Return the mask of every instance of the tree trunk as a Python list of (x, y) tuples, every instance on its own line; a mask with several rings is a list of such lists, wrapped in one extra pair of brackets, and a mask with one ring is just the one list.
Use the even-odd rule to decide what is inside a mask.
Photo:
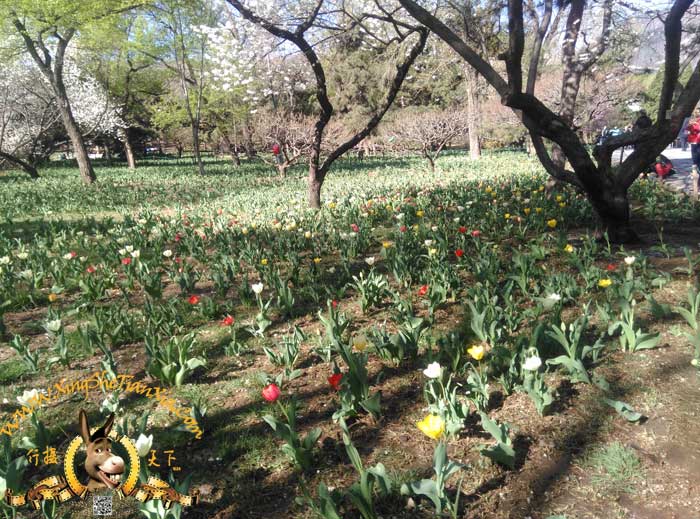
[(201, 155), (199, 135), (199, 128), (194, 124), (192, 128), (193, 144), (193, 149), (195, 162), (198, 168), (198, 172), (200, 175), (204, 175), (204, 168)]
[(36, 179), (40, 178), (37, 170), (35, 166), (19, 158), (7, 153), (0, 151), (0, 159), (3, 159), (22, 168), (32, 179)]
[(255, 148), (252, 139), (252, 133), (248, 125), (244, 124), (242, 128), (243, 136), (244, 141), (243, 144), (247, 158), (253, 160), (256, 156)]
[(478, 99), (476, 93), (476, 88), (477, 74), (472, 67), (468, 66), (465, 68), (467, 95), (467, 119), (469, 138), (469, 144), (470, 158), (474, 160), (479, 159), (481, 155), (481, 151), (479, 137), (479, 127), (478, 116), (479, 112)]
[(314, 209), (320, 209), (321, 205), (320, 199), (320, 195), (323, 179), (319, 174), (318, 170), (318, 166), (312, 163), (309, 167), (308, 184), (308, 194), (309, 206)]
[(70, 109), (69, 103), (67, 98), (61, 99), (59, 97), (58, 102), (59, 109), (63, 124), (70, 139), (78, 165), (81, 177), (84, 183), (91, 184), (96, 181), (96, 176), (87, 152), (83, 137)]
[(285, 162), (286, 163), (277, 164), (277, 169), (279, 173), (280, 178), (285, 178), (289, 164)]
[(176, 145), (176, 146), (178, 154), (178, 159), (181, 159), (182, 157), (183, 152), (184, 148), (181, 144)]
[(106, 165), (111, 166), (112, 162), (111, 151), (108, 143), (103, 146), (103, 157), (105, 160)]
[(639, 238), (637, 234), (631, 226), (630, 217), (630, 206), (627, 191), (623, 189), (615, 187), (600, 193), (589, 193), (588, 197), (601, 220), (603, 231), (607, 232), (609, 241), (613, 243), (617, 243), (621, 244), (638, 242)]
[(136, 169), (136, 165), (134, 153), (128, 129), (127, 129), (124, 134), (123, 142), (125, 150), (126, 159), (127, 161), (128, 169), (132, 170)]
[(241, 166), (241, 162), (240, 157), (236, 148), (232, 147), (230, 151), (230, 155), (233, 162), (235, 166)]

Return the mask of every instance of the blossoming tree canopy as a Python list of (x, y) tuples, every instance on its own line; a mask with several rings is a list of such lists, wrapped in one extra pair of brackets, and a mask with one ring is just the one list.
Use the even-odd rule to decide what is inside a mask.
[(65, 64), (70, 43), (84, 33), (88, 33), (98, 25), (109, 23), (125, 11), (134, 7), (133, 3), (126, 0), (69, 0), (58, 2), (37, 2), (33, 0), (18, 0), (10, 2), (6, 1), (0, 3), (0, 27), (3, 33), (17, 37), (26, 56), (34, 61), (40, 72), (50, 85), (54, 96), (58, 101), (57, 106), (61, 121), (71, 142), (83, 181), (88, 184), (95, 181), (96, 176), (88, 155), (83, 136), (71, 105), (66, 85)]
[[(61, 124), (59, 103), (48, 80), (44, 77), (34, 63), (25, 59), (19, 59), (9, 65), (0, 79), (0, 157), (21, 167), (32, 176), (38, 176), (35, 165), (45, 158), (64, 142), (57, 131)], [(117, 113), (115, 103), (111, 100), (102, 86), (92, 77), (80, 70), (73, 57), (69, 56), (65, 61), (63, 74), (66, 93), (72, 108), (73, 116), (83, 136), (110, 134), (114, 136), (123, 123)]]

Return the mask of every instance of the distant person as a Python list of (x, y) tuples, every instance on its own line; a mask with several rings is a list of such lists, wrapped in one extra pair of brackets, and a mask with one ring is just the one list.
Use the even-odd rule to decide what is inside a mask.
[(653, 166), (653, 169), (660, 181), (663, 182), (667, 178), (676, 173), (672, 163), (666, 156), (660, 155), (657, 159)]
[(639, 115), (633, 126), (633, 130), (642, 130), (646, 129), (651, 128), (652, 124), (653, 124), (651, 118), (647, 114), (645, 110), (640, 110)]
[(700, 110), (696, 110), (694, 114), (694, 119), (688, 123), (686, 130), (687, 141), (690, 145), (693, 168), (697, 170), (700, 166), (700, 151), (698, 148), (700, 141)]

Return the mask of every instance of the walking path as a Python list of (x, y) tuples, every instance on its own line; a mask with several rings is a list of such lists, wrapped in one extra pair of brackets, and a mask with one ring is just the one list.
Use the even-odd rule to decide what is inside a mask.
[[(692, 194), (692, 180), (691, 176), (692, 162), (689, 146), (685, 152), (680, 148), (667, 148), (663, 153), (673, 164), (673, 166), (677, 173), (666, 180), (665, 185), (673, 189), (686, 192), (688, 194)], [(619, 151), (613, 155), (613, 164), (619, 163)], [(629, 152), (625, 152), (625, 157), (628, 156)]]

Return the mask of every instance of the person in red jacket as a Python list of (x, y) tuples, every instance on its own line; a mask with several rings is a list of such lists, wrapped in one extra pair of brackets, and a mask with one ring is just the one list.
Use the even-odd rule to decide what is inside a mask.
[(660, 181), (664, 181), (668, 177), (676, 173), (670, 160), (662, 155), (657, 158), (657, 160), (654, 165), (654, 170), (658, 177)]
[(700, 110), (695, 110), (695, 118), (689, 122), (686, 129), (687, 135), (687, 142), (690, 144), (692, 161), (695, 168), (700, 169), (700, 151), (699, 147), (700, 143)]

